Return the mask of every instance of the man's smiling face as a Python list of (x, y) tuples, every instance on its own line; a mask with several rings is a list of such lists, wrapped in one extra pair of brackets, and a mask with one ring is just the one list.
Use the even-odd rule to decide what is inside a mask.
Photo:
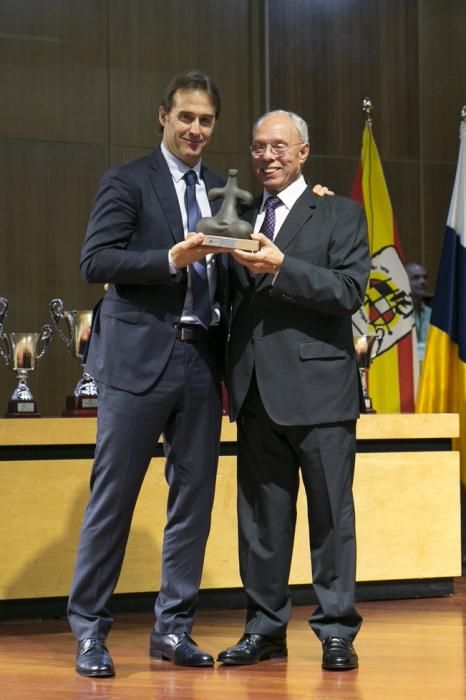
[(192, 168), (199, 160), (205, 147), (211, 139), (215, 123), (215, 108), (210, 97), (207, 92), (196, 90), (178, 90), (173, 97), (173, 105), (170, 111), (166, 112), (162, 106), (159, 111), (159, 120), (163, 127), (163, 143), (169, 151), (187, 165)]
[[(304, 163), (309, 155), (309, 143), (302, 142), (302, 138), (293, 122), (287, 114), (272, 114), (261, 119), (254, 130), (252, 142), (253, 146), (257, 144), (265, 146), (264, 154), (252, 156), (252, 164), (253, 170), (259, 182), (272, 194), (278, 194), (300, 177)], [(273, 154), (269, 146), (283, 144), (288, 147), (284, 155), (278, 156)]]

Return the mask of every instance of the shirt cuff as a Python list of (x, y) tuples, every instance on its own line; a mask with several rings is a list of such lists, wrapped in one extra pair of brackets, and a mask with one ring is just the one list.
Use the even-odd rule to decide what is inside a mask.
[(171, 252), (169, 249), (168, 253), (168, 257), (169, 271), (171, 275), (176, 275), (179, 271), (172, 259)]

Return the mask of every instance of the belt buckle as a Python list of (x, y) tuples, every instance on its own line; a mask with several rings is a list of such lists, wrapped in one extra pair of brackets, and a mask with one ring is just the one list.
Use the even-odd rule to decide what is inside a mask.
[(194, 336), (194, 329), (189, 327), (181, 327), (180, 331), (181, 331), (180, 337), (182, 341), (192, 341)]

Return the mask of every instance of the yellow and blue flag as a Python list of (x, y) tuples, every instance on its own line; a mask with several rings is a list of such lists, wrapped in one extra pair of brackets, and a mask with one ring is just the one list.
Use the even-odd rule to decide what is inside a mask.
[(446, 226), (432, 309), (431, 321), (428, 333), (425, 354), (416, 406), (417, 412), (448, 413), (460, 413), (460, 447), (462, 467), (462, 482), (466, 487), (466, 293), (466, 122), (462, 121), (460, 129), (460, 144), (458, 161), (454, 185)]

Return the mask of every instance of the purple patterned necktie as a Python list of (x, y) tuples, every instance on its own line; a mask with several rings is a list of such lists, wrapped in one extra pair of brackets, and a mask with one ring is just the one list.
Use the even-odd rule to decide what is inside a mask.
[(277, 196), (271, 196), (266, 200), (265, 207), (265, 216), (262, 224), (260, 230), (266, 237), (273, 241), (275, 229), (275, 219), (276, 221), (275, 209), (279, 206), (283, 204), (282, 200)]
[[(207, 273), (206, 258), (202, 259), (193, 263), (189, 266), (193, 304), (193, 312), (198, 318), (202, 325), (206, 328), (210, 325), (212, 313)], [(192, 170), (188, 170), (183, 177), (186, 182), (185, 203), (186, 207), (188, 232), (194, 232), (198, 221), (202, 215), (196, 197), (196, 190), (197, 174)]]

